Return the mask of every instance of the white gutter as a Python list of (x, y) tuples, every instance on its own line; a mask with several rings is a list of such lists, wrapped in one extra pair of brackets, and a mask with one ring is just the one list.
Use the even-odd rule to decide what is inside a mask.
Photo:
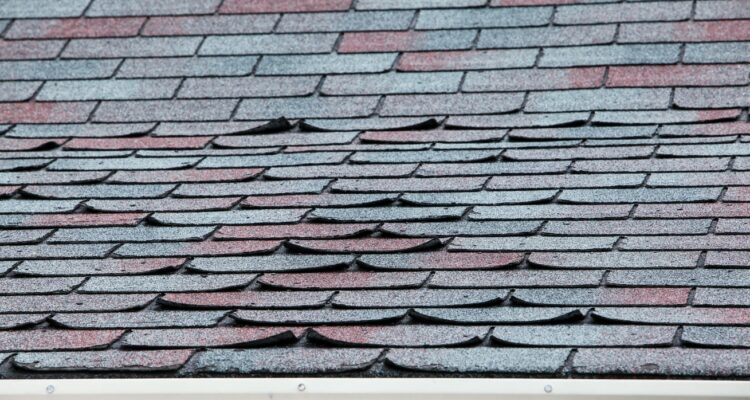
[(434, 399), (447, 400), (480, 399), (484, 400), (537, 399), (615, 399), (619, 400), (644, 399), (674, 400), (683, 399), (750, 399), (750, 381), (641, 380), (559, 379), (472, 379), (410, 378), (396, 379), (374, 378), (251, 378), (187, 379), (140, 379), (0, 380), (0, 400), (31, 399), (66, 400), (114, 400), (137, 399), (160, 400), (195, 400), (199, 399), (222, 400), (283, 400), (288, 399), (341, 400), (346, 399), (369, 400), (383, 399), (392, 400), (419, 400)]

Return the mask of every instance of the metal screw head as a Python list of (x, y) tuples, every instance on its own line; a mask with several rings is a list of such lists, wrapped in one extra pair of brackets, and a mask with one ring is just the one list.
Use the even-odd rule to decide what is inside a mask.
[(545, 385), (544, 387), (544, 391), (547, 393), (551, 393), (553, 389), (551, 385)]
[(297, 388), (299, 392), (305, 391), (306, 387), (304, 384), (300, 383)]
[(55, 387), (52, 385), (48, 385), (46, 388), (46, 392), (50, 394), (51, 394), (55, 391)]

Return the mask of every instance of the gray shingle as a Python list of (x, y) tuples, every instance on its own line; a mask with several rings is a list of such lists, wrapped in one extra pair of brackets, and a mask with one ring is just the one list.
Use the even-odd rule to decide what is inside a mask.
[(381, 94), (414, 93), (453, 93), (458, 91), (462, 73), (458, 72), (432, 72), (434, 73), (384, 74), (352, 75), (340, 75), (328, 77), (321, 89), (321, 94), (334, 95), (358, 95)]
[(593, 25), (591, 26), (569, 27), (549, 27), (505, 29), (487, 29), (482, 31), (477, 46), (479, 48), (510, 48), (560, 46), (575, 45), (573, 46), (613, 43), (616, 25)]
[(130, 0), (126, 2), (122, 2), (117, 0), (95, 0), (86, 13), (87, 16), (128, 16), (151, 15), (172, 15), (195, 14), (209, 14), (214, 12), (220, 2), (219, 0), (210, 0), (206, 1), (200, 0), (163, 0), (157, 3), (154, 3), (148, 0)]
[(594, 127), (558, 128), (530, 129), (514, 129), (509, 136), (511, 138), (525, 140), (553, 140), (576, 139), (592, 139), (641, 138), (649, 138), (653, 136), (658, 126), (653, 125), (651, 126), (637, 126), (615, 127), (616, 126)]
[(646, 288), (555, 288), (533, 289), (520, 289), (515, 291), (512, 297), (512, 302), (523, 305), (586, 306), (597, 306), (618, 305), (635, 306), (639, 305), (646, 306), (670, 306), (687, 305), (688, 301), (689, 288), (670, 289), (660, 287), (652, 289)]
[(64, 313), (56, 314), (52, 319), (54, 323), (63, 327), (72, 329), (133, 328), (156, 328), (214, 326), (227, 313), (223, 311), (192, 311), (150, 311), (142, 312), (94, 314), (90, 313)]
[(343, 178), (347, 177), (351, 178), (364, 177), (408, 177), (417, 168), (417, 164), (390, 164), (386, 169), (379, 165), (347, 165), (320, 165), (293, 167), (273, 167), (264, 174), (265, 178), (282, 179), (323, 178)]
[(213, 142), (214, 145), (218, 145), (224, 147), (258, 147), (281, 146), (315, 145), (332, 144), (343, 144), (350, 143), (357, 136), (358, 132), (316, 132), (314, 133), (290, 133), (251, 135), (224, 136), (216, 138)]
[(665, 3), (652, 3), (646, 2), (614, 4), (580, 5), (563, 6), (558, 8), (555, 17), (555, 23), (564, 25), (573, 24), (584, 24), (616, 22), (645, 21), (676, 21), (690, 18), (692, 5), (690, 1), (673, 1)]
[(324, 306), (333, 294), (333, 292), (325, 291), (248, 291), (232, 292), (220, 291), (222, 292), (204, 293), (197, 295), (190, 293), (183, 293), (167, 294), (159, 299), (160, 303), (168, 306), (194, 309), (199, 308), (225, 309), (248, 308), (294, 309), (320, 308)]
[[(0, 329), (16, 329), (29, 327), (43, 322), (49, 315), (44, 314), (7, 314), (0, 317)], [(6, 355), (0, 355), (0, 362), (4, 361)]]
[(386, 357), (387, 362), (400, 368), (415, 371), (446, 373), (482, 373), (551, 374), (562, 368), (565, 361), (570, 352), (566, 349), (534, 349), (512, 348), (492, 348), (482, 347), (467, 349), (397, 349), (390, 351)]
[(433, 325), (398, 325), (394, 326), (377, 326), (333, 327), (314, 327), (308, 333), (308, 338), (313, 340), (331, 345), (356, 345), (360, 346), (417, 347), (437, 347), (474, 345), (482, 341), (488, 331), (488, 327), (449, 326)]
[(585, 90), (552, 91), (531, 93), (524, 111), (534, 112), (573, 111), (604, 110), (628, 110), (651, 109), (665, 109), (669, 107), (670, 95), (670, 89), (589, 89)]
[(680, 173), (664, 173), (652, 174), (648, 181), (648, 186), (656, 187), (665, 186), (692, 186), (745, 186), (750, 184), (750, 172), (741, 172), (727, 171), (725, 172), (702, 172)]
[(432, 115), (479, 114), (503, 113), (520, 109), (524, 97), (522, 93), (507, 93), (501, 94), (493, 93), (461, 94), (442, 95), (438, 94), (430, 95), (391, 95), (387, 96), (380, 111), (380, 115), (389, 116)]
[(334, 13), (285, 13), (276, 29), (279, 32), (330, 32), (359, 31), (379, 31), (402, 30), (407, 29), (414, 15), (414, 11), (362, 11), (364, 12)]
[[(669, 110), (665, 111), (627, 111), (597, 112), (591, 121), (596, 124), (648, 124), (657, 123), (670, 124), (683, 123), (702, 121), (715, 121), (734, 118), (735, 110), (726, 110), (722, 111), (718, 110), (712, 113), (697, 112), (692, 110)], [(668, 132), (660, 131), (660, 137)], [(672, 127), (680, 130), (684, 127)]]
[(273, 252), (281, 245), (281, 241), (250, 240), (245, 241), (214, 241), (192, 242), (161, 242), (139, 243), (126, 243), (119, 247), (115, 253), (117, 256), (126, 257), (153, 257), (176, 256), (207, 256), (264, 254)]
[(473, 221), (462, 221), (458, 222), (429, 222), (421, 223), (417, 222), (401, 223), (386, 223), (379, 230), (393, 235), (402, 236), (452, 236), (456, 235), (469, 236), (500, 235), (513, 235), (530, 234), (540, 227), (542, 222), (532, 221), (515, 222), (499, 221), (489, 221), (485, 222)]
[(246, 207), (302, 207), (367, 206), (371, 206), (389, 204), (394, 202), (399, 194), (395, 193), (371, 194), (332, 194), (325, 193), (316, 195), (298, 195), (288, 196), (284, 195), (274, 196), (254, 196), (246, 198), (241, 204)]
[(742, 327), (705, 327), (689, 326), (684, 329), (681, 339), (686, 343), (707, 347), (739, 347), (746, 348), (750, 347), (750, 328)]
[(361, 265), (369, 269), (380, 270), (446, 270), (497, 269), (519, 264), (523, 259), (523, 253), (499, 253), (495, 252), (481, 253), (458, 253), (436, 252), (425, 252), (423, 253), (383, 254), (364, 254), (356, 261)]
[(126, 59), (118, 71), (116, 76), (129, 78), (184, 77), (211, 76), (238, 76), (250, 74), (259, 57), (253, 56), (237, 56), (232, 57), (164, 58), (148, 58)]
[(374, 111), (378, 101), (378, 97), (362, 96), (353, 96), (349, 97), (311, 97), (268, 99), (246, 99), (242, 101), (235, 117), (239, 119), (268, 119), (284, 117), (289, 118), (331, 117), (335, 118), (365, 116), (369, 115)]
[(750, 354), (747, 350), (687, 349), (671, 348), (669, 349), (583, 349), (576, 354), (573, 363), (573, 368), (576, 374), (618, 375), (635, 376), (644, 375), (673, 376), (733, 377), (750, 375), (750, 369), (745, 361)]
[(354, 256), (350, 255), (274, 255), (270, 256), (250, 257), (196, 257), (188, 264), (188, 269), (200, 272), (220, 273), (235, 272), (282, 272), (291, 271), (298, 272), (327, 270), (344, 268), (354, 260)]
[(685, 48), (685, 53), (683, 57), (683, 62), (700, 64), (750, 62), (750, 43), (744, 42), (729, 42), (727, 43), (707, 43), (687, 44)]
[(483, 6), (486, 2), (482, 0), (413, 0), (407, 3), (404, 3), (398, 0), (359, 0), (356, 5), (356, 9), (412, 9), (435, 8), (469, 7), (476, 7)]
[(324, 209), (320, 208), (316, 209), (310, 214), (309, 218), (313, 220), (345, 222), (382, 221), (425, 221), (438, 220), (459, 219), (466, 212), (466, 207), (425, 207), (391, 208), (371, 208), (345, 208), (341, 209), (337, 208)]
[(465, 290), (458, 291), (449, 289), (438, 289), (424, 290), (412, 289), (410, 290), (369, 290), (341, 291), (333, 298), (333, 304), (338, 307), (353, 308), (368, 308), (439, 307), (473, 306), (489, 305), (499, 303), (508, 295), (508, 291), (503, 289), (487, 289)]
[(698, 269), (696, 270), (661, 270), (657, 271), (637, 270), (628, 271), (624, 270), (612, 271), (607, 278), (608, 283), (614, 286), (647, 286), (668, 287), (673, 286), (690, 287), (694, 286), (709, 287), (713, 287), (750, 286), (750, 271), (746, 270), (716, 269)]
[(318, 130), (331, 131), (348, 131), (406, 129), (422, 129), (434, 126), (438, 124), (438, 120), (430, 117), (397, 117), (391, 118), (370, 117), (366, 118), (340, 119), (305, 119), (304, 125), (313, 127)]
[(168, 184), (163, 185), (100, 185), (84, 186), (62, 185), (28, 186), (22, 191), (31, 195), (43, 198), (59, 199), (80, 198), (156, 198), (164, 196), (173, 189), (176, 185)]
[(505, 27), (530, 26), (540, 26), (547, 25), (552, 14), (552, 7), (531, 7), (529, 8), (508, 8), (486, 9), (461, 9), (429, 10), (421, 11), (417, 22), (416, 29), (439, 29), (462, 28)]
[(576, 189), (572, 190), (568, 189), (564, 190), (558, 199), (560, 202), (575, 203), (656, 203), (683, 202), (705, 202), (717, 200), (722, 189), (718, 187), (716, 188), (675, 188), (653, 189), (649, 188), (629, 189)]
[(406, 193), (401, 197), (401, 201), (409, 204), (422, 205), (484, 205), (507, 204), (518, 204), (544, 202), (551, 200), (556, 194), (558, 190), (526, 190), (522, 191), (496, 191), (462, 192), (442, 193), (438, 192), (432, 193)]
[(37, 138), (46, 137), (52, 138), (65, 137), (121, 137), (130, 136), (147, 133), (154, 128), (155, 124), (151, 123), (139, 123), (137, 124), (50, 124), (17, 125), (5, 136), (12, 137)]
[(202, 159), (198, 157), (171, 157), (157, 158), (130, 157), (126, 158), (100, 158), (78, 159), (59, 159), (53, 162), (48, 168), (49, 170), (72, 171), (77, 171), (118, 170), (158, 170), (181, 169), (191, 167), (197, 164)]
[(34, 245), (24, 245), (0, 246), (0, 259), (13, 259), (64, 258), (68, 259), (89, 258), (101, 258), (107, 255), (115, 246), (110, 244), (73, 244), (53, 245), (38, 244)]
[(139, 101), (121, 101), (101, 102), (93, 118), (97, 122), (140, 122), (163, 121), (195, 121), (228, 120), (238, 101), (227, 99), (225, 100), (161, 100)]
[[(746, 307), (750, 305), (750, 289), (720, 288), (697, 288), (693, 304), (700, 306), (733, 306)], [(712, 311), (709, 307), (706, 311)]]
[(42, 200), (8, 199), (6, 200), (0, 200), (0, 213), (5, 214), (36, 213), (49, 213), (68, 212), (72, 211), (80, 204), (81, 200)]
[(353, 349), (297, 348), (293, 349), (281, 348), (271, 349), (211, 349), (196, 355), (187, 368), (193, 373), (238, 374), (265, 374), (271, 373), (278, 374), (301, 374), (349, 372), (363, 370), (373, 365), (382, 351), (377, 349)]
[(155, 299), (156, 295), (148, 294), (104, 295), (90, 295), (69, 294), (65, 295), (40, 295), (8, 296), (4, 297), (0, 309), (3, 313), (12, 312), (35, 313), (52, 311), (71, 312), (100, 311), (122, 311), (142, 308)]
[(466, 324), (498, 324), (513, 323), (517, 324), (536, 323), (570, 322), (583, 319), (585, 315), (579, 310), (574, 308), (538, 307), (498, 307), (488, 308), (450, 308), (416, 309), (411, 312), (412, 317), (430, 322)]
[(254, 77), (205, 78), (194, 78), (186, 79), (180, 89), (178, 97), (183, 98), (226, 98), (249, 97), (265, 97), (307, 96), (313, 93), (319, 81), (319, 77), (315, 76), (285, 77)]
[(579, 325), (556, 325), (554, 326), (508, 326), (496, 327), (492, 335), (492, 339), (502, 344), (536, 346), (598, 347), (636, 347), (667, 346), (671, 344), (677, 330), (676, 327), (611, 326)]
[(37, 100), (56, 101), (89, 100), (117, 100), (140, 99), (170, 99), (178, 88), (180, 80), (176, 79), (156, 79), (142, 80), (130, 79), (128, 80), (81, 80), (48, 82), (36, 96)]
[(630, 220), (592, 221), (548, 221), (543, 230), (543, 234), (558, 235), (660, 235), (683, 234), (707, 234), (711, 223), (710, 219), (694, 219), (690, 220)]
[(34, 61), (10, 61), (0, 62), (0, 79), (5, 80), (31, 80), (64, 79), (103, 78), (111, 76), (119, 63), (119, 60), (36, 60)]
[(527, 251), (560, 250), (611, 250), (617, 238), (615, 237), (483, 237), (479, 238), (465, 237), (457, 237), (449, 245), (449, 249), (455, 251)]
[(398, 309), (320, 309), (318, 310), (241, 310), (232, 313), (232, 317), (237, 320), (248, 323), (278, 325), (301, 325), (346, 324), (379, 323), (395, 322), (406, 316), (408, 310)]
[(550, 67), (597, 65), (661, 64), (672, 64), (677, 62), (679, 58), (679, 45), (663, 44), (650, 44), (646, 45), (618, 45), (551, 48), (546, 49), (540, 61), (540, 66)]
[(486, 163), (460, 164), (451, 163), (447, 164), (429, 164), (421, 165), (417, 171), (416, 175), (424, 177), (436, 176), (467, 175), (497, 175), (520, 174), (535, 174), (558, 173), (565, 172), (571, 163), (567, 161), (516, 162), (496, 161), (498, 162)]
[(244, 167), (273, 167), (303, 165), (320, 164), (339, 164), (350, 154), (343, 152), (317, 152), (315, 153), (279, 154), (263, 155), (235, 156), (225, 156), (207, 157), (197, 166), (200, 168), (221, 168)]
[(626, 147), (609, 148), (605, 147), (584, 148), (580, 147), (551, 149), (513, 149), (505, 151), (502, 156), (507, 159), (514, 160), (560, 160), (583, 159), (604, 159), (617, 158), (621, 159), (634, 158), (646, 158), (654, 152), (654, 146), (628, 146)]
[(202, 45), (199, 52), (202, 55), (217, 55), (274, 54), (317, 53), (327, 53), (332, 50), (337, 37), (335, 34), (293, 34), (287, 35), (271, 34), (253, 35), (209, 36)]
[(718, 223), (715, 228), (715, 232), (719, 234), (725, 234), (723, 233), (734, 234), (739, 234), (750, 233), (750, 224), (748, 219), (719, 219)]
[(212, 227), (181, 227), (179, 228), (165, 227), (139, 226), (135, 227), (120, 228), (116, 227), (98, 228), (79, 228), (63, 229), (57, 230), (53, 236), (48, 239), (48, 243), (79, 243), (102, 242), (140, 242), (161, 241), (202, 240), (216, 228)]
[(28, 230), (0, 230), (0, 244), (29, 244), (41, 242), (51, 231), (42, 229), (30, 229)]
[(350, 157), (350, 161), (354, 163), (382, 163), (386, 164), (399, 163), (462, 162), (472, 162), (493, 161), (498, 157), (499, 151), (484, 150), (468, 151), (434, 151), (428, 150), (426, 151), (377, 151), (357, 152)]
[(534, 175), (530, 176), (522, 175), (512, 176), (494, 177), (488, 182), (487, 189), (492, 190), (520, 189), (575, 188), (582, 187), (586, 188), (605, 187), (621, 188), (626, 187), (636, 187), (641, 185), (646, 178), (646, 174), (585, 174), (571, 175), (568, 174), (564, 175)]
[(402, 191), (423, 192), (433, 192), (438, 190), (447, 191), (457, 191), (480, 190), (486, 179), (483, 177), (471, 177), (469, 178), (403, 178), (381, 179), (339, 179), (333, 185), (332, 190), (339, 192), (361, 192), (365, 193), (384, 192)]
[(198, 37), (136, 37), (134, 38), (90, 39), (74, 39), (69, 42), (62, 55), (63, 58), (112, 58), (131, 57), (135, 58), (142, 57), (175, 56), (189, 56), (195, 54), (202, 39)]
[(475, 206), (469, 216), (469, 220), (480, 220), (507, 219), (511, 220), (520, 219), (592, 219), (623, 218), (628, 216), (632, 206), (630, 205), (598, 205), (584, 206), (568, 205), (550, 204), (548, 205), (500, 206)]
[[(149, 216), (150, 220), (162, 225), (238, 225), (272, 223), (290, 223), (299, 222), (308, 209), (288, 209), (239, 210), (204, 212), (185, 212), (163, 213), (156, 213)], [(198, 229), (212, 231), (212, 227), (200, 228)], [(186, 228), (172, 228), (178, 231)]]
[(0, 101), (6, 102), (19, 101), (26, 101), (31, 99), (31, 98), (40, 86), (40, 82), (0, 82)]
[(731, 267), (742, 268), (750, 265), (750, 252), (744, 251), (709, 251), (706, 256), (705, 265), (707, 267)]
[(190, 184), (182, 184), (173, 194), (179, 197), (210, 197), (219, 195), (230, 196), (284, 194), (305, 193), (315, 194), (320, 193), (329, 182), (328, 178), (313, 180), (295, 181), (291, 180), (285, 181), (263, 181), (228, 183), (212, 183)]
[(379, 53), (377, 54), (334, 54), (312, 55), (271, 56), (263, 57), (256, 70), (256, 75), (298, 75), (321, 74), (383, 72), (390, 69), (396, 58), (397, 53)]
[(750, 143), (728, 143), (724, 144), (714, 144), (692, 145), (676, 145), (660, 146), (656, 155), (671, 157), (708, 156), (734, 156), (732, 155), (745, 156), (750, 155)]
[(68, 293), (83, 282), (84, 278), (56, 277), (54, 278), (0, 278), (0, 294), (4, 295), (15, 294), (43, 294)]
[(627, 249), (645, 249), (656, 250), (663, 249), (686, 250), (745, 250), (750, 249), (750, 238), (745, 235), (710, 235), (700, 236), (695, 235), (691, 236), (631, 236), (625, 237), (621, 243), (622, 248)]
[(530, 270), (511, 270), (507, 271), (436, 271), (427, 286), (431, 288), (460, 288), (535, 287), (539, 286), (562, 287), (591, 287), (599, 285), (603, 275), (603, 271), (552, 271)]
[(116, 371), (133, 372), (173, 371), (180, 368), (193, 355), (193, 350), (171, 350), (137, 351), (105, 350), (103, 351), (49, 352), (39, 353), (35, 352), (19, 353), (13, 358), (13, 364), (20, 369), (40, 372), (55, 373), (75, 371), (90, 372), (111, 372)]
[(64, 183), (77, 184), (96, 183), (102, 181), (109, 174), (104, 172), (82, 172), (78, 173), (60, 172), (36, 171), (30, 172), (0, 172), (0, 184), (12, 185), (19, 184), (47, 184)]
[(750, 325), (750, 314), (746, 308), (717, 308), (701, 307), (691, 308), (659, 307), (637, 307), (619, 308), (599, 307), (592, 312), (595, 319), (608, 322), (650, 324), (686, 324), (709, 325)]
[(88, 5), (91, 0), (66, 0), (50, 3), (44, 0), (7, 0), (3, 2), (3, 8), (0, 12), (0, 18), (23, 18), (58, 17), (76, 17), (81, 15)]
[(27, 260), (17, 266), (14, 272), (20, 276), (75, 276), (144, 274), (166, 272), (172, 272), (185, 263), (186, 259), (174, 258), (159, 258), (157, 259), (80, 259), (73, 262), (66, 260)]
[(717, 108), (740, 107), (746, 107), (750, 105), (750, 90), (746, 87), (722, 87), (718, 88), (679, 88), (675, 90), (674, 104), (679, 107), (686, 108)]
[(558, 126), (572, 124), (578, 124), (587, 121), (590, 113), (586, 112), (581, 112), (577, 113), (550, 113), (528, 114), (493, 115), (481, 116), (451, 116), (446, 123), (446, 127), (451, 128), (500, 128), (523, 127), (539, 127)]
[(727, 169), (729, 160), (728, 156), (723, 158), (677, 159), (664, 159), (620, 160), (615, 163), (609, 160), (586, 160), (576, 161), (572, 169), (576, 172), (655, 172), (678, 171), (721, 171)]
[(128, 293), (169, 292), (188, 292), (213, 291), (240, 288), (248, 285), (258, 275), (251, 274), (247, 275), (215, 275), (211, 276), (189, 275), (149, 276), (103, 277), (92, 277), (79, 289), (79, 293)]

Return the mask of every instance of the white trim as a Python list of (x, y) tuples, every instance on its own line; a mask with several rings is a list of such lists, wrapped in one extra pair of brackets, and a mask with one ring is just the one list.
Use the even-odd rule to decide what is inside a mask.
[(399, 379), (377, 378), (223, 378), (187, 379), (138, 379), (0, 380), (0, 400), (32, 399), (79, 400), (114, 400), (137, 399), (160, 400), (195, 400), (199, 399), (222, 400), (294, 399), (339, 400), (347, 399), (368, 400), (382, 399), (395, 400), (421, 400), (432, 399), (449, 400), (472, 399), (492, 400), (539, 399), (647, 399), (673, 400), (684, 399), (750, 399), (750, 381), (643, 380), (559, 379), (495, 379), (407, 378)]

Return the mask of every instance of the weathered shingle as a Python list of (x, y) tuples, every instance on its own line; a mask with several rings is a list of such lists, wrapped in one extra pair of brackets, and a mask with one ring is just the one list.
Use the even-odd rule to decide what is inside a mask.
[(4, 378), (120, 378), (332, 376), (448, 378), (677, 378), (738, 380), (750, 374), (746, 361), (750, 344), (750, 91), (750, 8), (741, 0), (618, 1), (614, 0), (58, 0), (0, 0), (0, 263), (0, 375)]

